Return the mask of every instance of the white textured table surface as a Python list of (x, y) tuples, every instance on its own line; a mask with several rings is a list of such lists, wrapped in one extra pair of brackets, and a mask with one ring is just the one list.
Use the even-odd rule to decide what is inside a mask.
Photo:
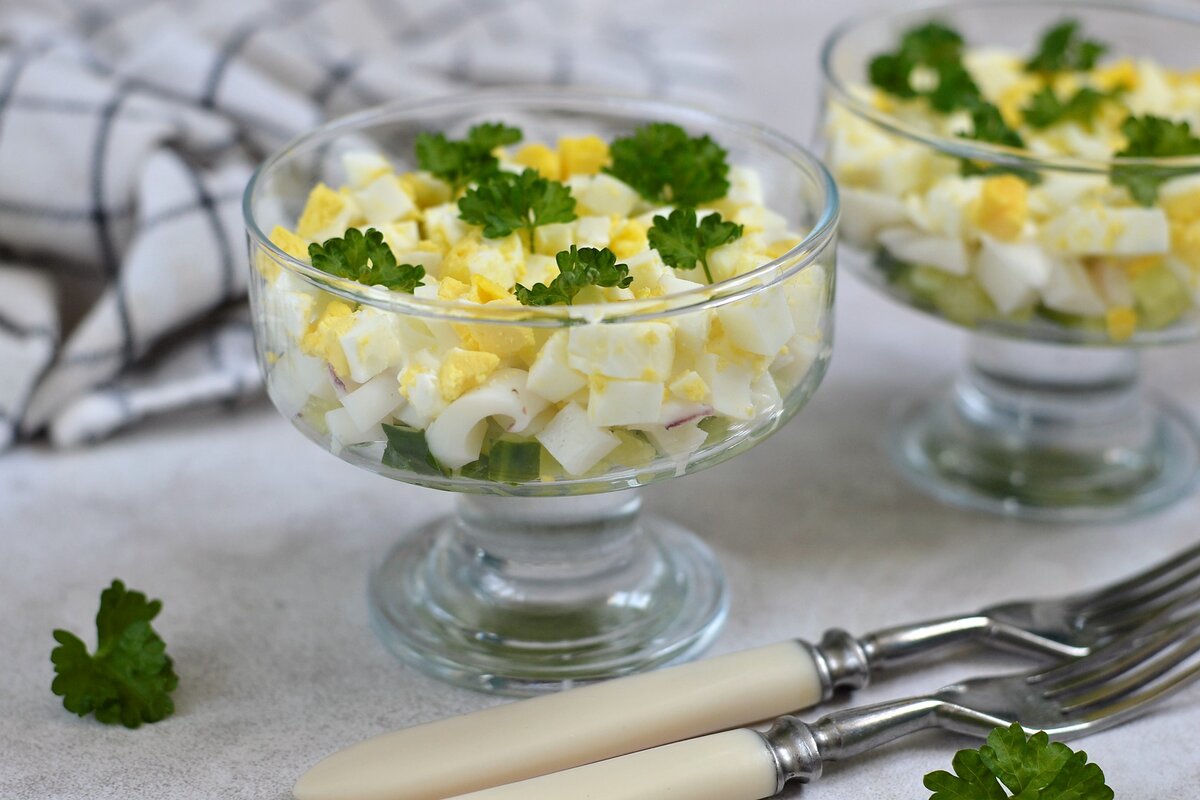
[[(449, 508), (450, 496), (391, 483), (342, 464), (301, 438), (272, 409), (263, 404), (248, 409), (160, 423), (92, 449), (64, 454), (30, 447), (0, 459), (0, 605), (5, 613), (0, 671), (0, 798), (37, 798), (261, 798), (283, 800), (297, 775), (324, 754), (373, 734), (498, 702), (492, 698), (442, 685), (395, 662), (369, 630), (364, 597), (367, 567), (404, 531)], [(1104, 582), (1197, 540), (1200, 496), (1139, 522), (1107, 527), (1054, 527), (1016, 524), (942, 508), (906, 487), (886, 463), (879, 445), (889, 404), (920, 394), (957, 368), (962, 336), (902, 309), (844, 278), (838, 303), (838, 334), (832, 371), (812, 404), (771, 441), (729, 464), (649, 490), (649, 507), (699, 529), (723, 559), (733, 593), (733, 612), (715, 653), (840, 626), (856, 631), (969, 608), (1010, 597), (1058, 593)], [(181, 676), (173, 719), (132, 732), (74, 718), (51, 696), (50, 631), (63, 626), (91, 637), (98, 591), (116, 575), (165, 602), (158, 623)], [(814, 100), (815, 47), (832, 20), (815, 2), (766, 4), (753, 16), (706, 1), (713, 18), (741, 53), (745, 81), (759, 86), (737, 106), (805, 139), (810, 129)], [(1200, 688), (1193, 688), (1151, 717), (1089, 739), (1083, 745), (1105, 769), (1118, 797), (1193, 800), (1200, 782)], [(805, 795), (833, 800), (868, 797), (923, 798), (922, 773), (947, 766), (953, 750), (967, 741), (929, 734), (829, 770)], [(1183, 348), (1149, 357), (1147, 379), (1195, 415), (1200, 414), (1200, 350)], [(903, 675), (859, 693), (864, 702), (930, 689), (982, 667), (1012, 667), (1011, 659), (981, 658)], [(837, 14), (861, 4), (837, 3)]]

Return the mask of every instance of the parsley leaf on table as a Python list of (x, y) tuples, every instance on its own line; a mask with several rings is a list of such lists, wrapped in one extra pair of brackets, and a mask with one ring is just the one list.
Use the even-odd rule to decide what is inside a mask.
[(938, 771), (927, 774), (924, 779), (924, 786), (934, 792), (929, 800), (1006, 800), (1009, 796), (1004, 787), (1018, 800), (1112, 800), (1114, 793), (1106, 784), (1102, 770), (1096, 764), (1088, 763), (1086, 752), (1075, 752), (1062, 743), (1052, 742), (1043, 731), (1027, 738), (1020, 725), (1015, 723), (1008, 728), (997, 728), (988, 736), (987, 743), (977, 750), (962, 750), (955, 755), (952, 764), (954, 772)]
[(689, 137), (683, 128), (669, 123), (651, 123), (640, 128), (630, 136), (616, 139), (610, 147), (612, 162), (604, 171), (630, 185), (646, 199), (654, 202), (693, 206), (723, 197), (729, 191), (727, 152), (708, 136)]
[(396, 258), (378, 230), (371, 228), (364, 234), (356, 228), (349, 228), (343, 237), (326, 240), (323, 244), (311, 243), (308, 248), (311, 261), (314, 267), (332, 275), (356, 281), (365, 285), (381, 285), (391, 290), (412, 293), (416, 287), (424, 285), (422, 279), (425, 274), (424, 267), (407, 264), (398, 264)]
[(492, 153), (495, 148), (521, 141), (522, 135), (521, 130), (499, 123), (482, 123), (471, 128), (464, 140), (451, 140), (441, 133), (422, 133), (417, 136), (415, 146), (419, 167), (450, 184), (455, 193), (470, 183), (498, 171), (498, 161)]
[(663, 260), (667, 265), (677, 269), (694, 269), (697, 263), (701, 264), (709, 283), (713, 282), (707, 259), (710, 249), (738, 240), (743, 235), (743, 226), (723, 220), (718, 213), (710, 213), (697, 223), (697, 211), (691, 207), (672, 210), (670, 217), (656, 216), (648, 233), (648, 241), (651, 247), (659, 252)]
[(1065, 102), (1058, 97), (1050, 87), (1044, 87), (1031, 97), (1029, 103), (1022, 111), (1023, 120), (1034, 128), (1046, 128), (1063, 122), (1074, 121), (1090, 126), (1103, 103), (1114, 99), (1118, 93), (1106, 93), (1090, 87), (1081, 88)]
[(93, 713), (98, 721), (107, 724), (122, 724), (129, 728), (159, 721), (172, 714), (174, 707), (170, 694), (179, 682), (172, 661), (166, 653), (165, 644), (149, 623), (161, 610), (161, 601), (147, 599), (143, 593), (127, 590), (121, 581), (115, 580), (101, 594), (96, 622), (98, 634), (97, 651), (90, 655), (83, 641), (70, 632), (59, 629), (52, 633), (58, 644), (50, 654), (56, 674), (51, 687), (54, 694), (62, 696), (64, 708), (81, 716)]
[[(1200, 155), (1200, 138), (1193, 133), (1187, 120), (1177, 122), (1161, 117), (1147, 115), (1140, 117), (1129, 117), (1123, 122), (1122, 131), (1128, 141), (1126, 147), (1115, 154), (1119, 158), (1164, 158)], [(1160, 185), (1171, 178), (1200, 171), (1194, 168), (1184, 170), (1140, 165), (1114, 165), (1109, 178), (1114, 185), (1126, 187), (1133, 199), (1142, 206), (1151, 206), (1156, 202)]]
[(534, 229), (541, 225), (570, 222), (576, 218), (574, 197), (563, 183), (542, 177), (537, 170), (529, 168), (519, 174), (508, 172), (497, 172), (488, 176), (477, 186), (469, 190), (458, 202), (460, 218), (469, 223), (482, 226), (486, 238), (502, 238), (520, 229), (527, 232), (529, 250), (533, 251)]
[(1084, 39), (1079, 34), (1080, 25), (1078, 21), (1068, 19), (1051, 28), (1044, 33), (1036, 53), (1024, 66), (1027, 72), (1050, 73), (1064, 71), (1087, 71), (1092, 69), (1100, 57), (1108, 50), (1108, 46), (1098, 41)]
[(579, 249), (573, 244), (569, 250), (559, 252), (555, 257), (560, 272), (549, 285), (537, 283), (531, 289), (517, 283), (514, 291), (517, 298), (524, 306), (542, 306), (560, 304), (571, 305), (575, 296), (586, 286), (612, 287), (627, 288), (634, 280), (628, 273), (628, 265), (617, 264), (615, 254), (607, 248), (599, 249), (587, 247)]

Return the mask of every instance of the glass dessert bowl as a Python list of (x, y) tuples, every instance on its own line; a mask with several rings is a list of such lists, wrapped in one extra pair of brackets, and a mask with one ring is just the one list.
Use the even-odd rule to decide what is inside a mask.
[(1200, 329), (1200, 76), (1186, 44), (1200, 35), (1200, 18), (1143, 8), (1076, 2), (983, 2), (912, 10), (848, 23), (833, 33), (823, 47), (824, 95), (822, 131), (826, 160), (840, 187), (844, 252), (853, 272), (894, 299), (970, 331), (968, 367), (947, 392), (908, 408), (894, 421), (888, 450), (907, 478), (946, 503), (1020, 517), (1071, 522), (1124, 518), (1166, 505), (1193, 489), (1200, 466), (1200, 436), (1194, 422), (1168, 404), (1145, 397), (1137, 372), (1141, 348), (1194, 341)]
[[(710, 643), (724, 619), (728, 599), (719, 565), (696, 535), (669, 521), (640, 513), (640, 486), (719, 464), (765, 439), (805, 404), (823, 378), (831, 347), (837, 198), (831, 179), (816, 158), (776, 133), (693, 109), (637, 98), (575, 91), (507, 90), (384, 107), (328, 124), (294, 141), (264, 163), (246, 190), (245, 213), (252, 254), (251, 303), (260, 362), (273, 403), (303, 434), (344, 460), (393, 480), (458, 493), (456, 512), (407, 535), (371, 574), (371, 620), (384, 643), (402, 659), (446, 680), (486, 691), (523, 695), (638, 671), (694, 656)], [(647, 199), (646, 170), (629, 170), (629, 154), (656, 137), (705, 164), (729, 156), (704, 195), (677, 174), (673, 203)], [(688, 267), (662, 238), (670, 220), (673, 230), (710, 238)], [(546, 201), (505, 228), (500, 205), (473, 212), (502, 196), (518, 206), (533, 196)], [(387, 249), (355, 281), (349, 264), (372, 247)], [(652, 163), (684, 163), (659, 151)]]

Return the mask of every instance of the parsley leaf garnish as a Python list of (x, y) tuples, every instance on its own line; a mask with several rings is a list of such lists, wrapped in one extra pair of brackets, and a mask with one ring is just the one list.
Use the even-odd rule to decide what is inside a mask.
[(869, 79), (871, 83), (888, 94), (905, 99), (917, 98), (917, 93), (911, 84), (911, 73), (916, 64), (899, 53), (885, 53), (874, 57), (870, 63), (868, 69)]
[(518, 129), (499, 123), (482, 123), (471, 128), (464, 140), (451, 140), (441, 133), (423, 133), (416, 136), (415, 146), (417, 158), (420, 167), (450, 184), (455, 193), (466, 185), (498, 171), (498, 161), (493, 154), (494, 148), (515, 143), (521, 140), (522, 132)]
[(671, 212), (669, 217), (655, 216), (652, 226), (648, 232), (648, 241), (651, 247), (659, 252), (665, 264), (677, 269), (693, 269), (700, 262), (710, 284), (714, 281), (707, 262), (708, 250), (737, 240), (743, 233), (743, 226), (723, 220), (718, 213), (710, 213), (697, 223), (697, 211), (692, 208), (680, 208)]
[(949, 113), (958, 109), (971, 109), (984, 102), (981, 91), (968, 71), (960, 62), (940, 62), (935, 67), (938, 77), (938, 85), (927, 94), (930, 104), (935, 110), (945, 113)]
[[(899, 47), (895, 52), (882, 54), (871, 60), (868, 69), (871, 83), (889, 94), (908, 99), (923, 96), (928, 98), (932, 107), (945, 113), (961, 108), (970, 108), (983, 100), (980, 89), (962, 63), (964, 40), (958, 32), (939, 22), (933, 21), (909, 30), (902, 37)], [(930, 68), (937, 74), (938, 83), (932, 90), (918, 91), (912, 84), (912, 73), (919, 67)]]
[(1029, 103), (1022, 111), (1023, 120), (1034, 128), (1046, 128), (1063, 122), (1074, 121), (1090, 126), (1103, 103), (1115, 99), (1119, 92), (1107, 93), (1088, 87), (1081, 88), (1065, 102), (1058, 97), (1050, 87), (1044, 87), (1031, 97)]
[(1036, 53), (1024, 66), (1027, 72), (1050, 73), (1064, 71), (1087, 71), (1092, 69), (1100, 57), (1108, 50), (1108, 46), (1097, 41), (1084, 39), (1079, 34), (1080, 25), (1078, 21), (1068, 19), (1051, 28), (1044, 33)]
[[(965, 110), (970, 112), (973, 126), (970, 133), (960, 134), (963, 138), (1024, 149), (1024, 142), (1017, 131), (1008, 126), (998, 108), (984, 99), (982, 92), (962, 61), (964, 40), (958, 32), (939, 22), (933, 21), (909, 30), (903, 35), (898, 50), (875, 57), (869, 65), (870, 82), (884, 91), (903, 98), (925, 97), (934, 110), (944, 113)], [(1011, 172), (1032, 183), (1037, 181), (1037, 175), (1029, 170), (997, 165), (985, 165), (964, 159), (962, 163), (962, 175), (975, 175)], [(932, 89), (918, 90), (912, 86), (912, 73), (919, 67), (934, 70), (938, 82)]]
[(1010, 728), (997, 728), (988, 736), (987, 743), (977, 750), (962, 750), (955, 755), (952, 762), (954, 773), (939, 771), (926, 774), (923, 785), (934, 792), (929, 800), (1005, 800), (1010, 796), (1003, 787), (1007, 787), (1012, 797), (1024, 800), (1112, 800), (1115, 792), (1106, 785), (1102, 770), (1096, 764), (1088, 763), (1085, 751), (1075, 752), (1062, 743), (1052, 742), (1043, 731), (1027, 738), (1020, 725), (1015, 723)]
[(990, 103), (982, 103), (971, 110), (973, 129), (971, 133), (961, 135), (965, 138), (1017, 148), (1025, 148), (1025, 142), (1018, 132), (1008, 126), (998, 108)]
[(612, 164), (603, 170), (630, 185), (649, 201), (693, 206), (723, 197), (729, 191), (727, 152), (706, 135), (691, 138), (679, 125), (667, 123), (651, 123), (640, 128), (632, 136), (616, 139), (610, 146)]
[(52, 633), (58, 644), (50, 654), (56, 674), (51, 687), (54, 694), (62, 696), (64, 708), (81, 716), (93, 713), (98, 721), (107, 724), (122, 724), (129, 728), (159, 721), (172, 714), (174, 707), (170, 694), (179, 682), (172, 661), (166, 653), (165, 644), (149, 623), (161, 610), (161, 601), (148, 601), (143, 593), (127, 590), (121, 581), (115, 580), (101, 594), (96, 622), (98, 634), (97, 651), (90, 655), (83, 641), (70, 632), (59, 629)]
[(576, 202), (569, 190), (563, 183), (544, 178), (534, 169), (529, 168), (519, 174), (508, 172), (497, 172), (488, 176), (477, 186), (469, 190), (458, 202), (460, 218), (469, 223), (482, 226), (486, 238), (502, 238), (518, 230), (526, 231), (531, 252), (533, 248), (534, 229), (541, 225), (570, 222), (576, 218), (575, 208)]
[[(982, 102), (973, 108), (971, 112), (973, 127), (971, 133), (959, 134), (964, 138), (1020, 149), (1025, 147), (1024, 141), (1018, 132), (1008, 126), (998, 108), (990, 103)], [(961, 174), (965, 176), (978, 175), (1013, 174), (1031, 184), (1039, 183), (1041, 178), (1036, 171), (1008, 165), (978, 162), (968, 159), (961, 159)]]
[(425, 274), (424, 267), (407, 264), (398, 264), (394, 255), (378, 230), (371, 228), (364, 234), (356, 228), (349, 228), (343, 237), (326, 240), (323, 244), (311, 243), (308, 249), (314, 267), (332, 275), (356, 281), (365, 285), (381, 285), (391, 290), (412, 293), (416, 287), (424, 285), (422, 279)]
[[(1193, 133), (1187, 121), (1176, 122), (1162, 117), (1147, 115), (1140, 117), (1128, 117), (1121, 126), (1127, 141), (1126, 147), (1115, 154), (1119, 158), (1164, 158), (1200, 155), (1200, 138)], [(1142, 206), (1152, 206), (1157, 200), (1160, 185), (1173, 177), (1200, 172), (1196, 167), (1184, 170), (1161, 167), (1117, 164), (1111, 171), (1110, 180), (1115, 185), (1126, 187), (1133, 199)]]
[(935, 20), (909, 30), (901, 37), (900, 52), (917, 63), (935, 64), (950, 61), (960, 61), (963, 52), (964, 40), (959, 32), (942, 23)]
[(524, 306), (544, 306), (558, 304), (571, 305), (575, 296), (586, 286), (613, 287), (626, 288), (633, 282), (626, 264), (617, 264), (615, 254), (607, 248), (599, 249), (588, 247), (579, 249), (573, 244), (568, 251), (559, 251), (555, 258), (560, 272), (549, 285), (537, 283), (531, 289), (517, 283), (514, 291), (517, 298)]

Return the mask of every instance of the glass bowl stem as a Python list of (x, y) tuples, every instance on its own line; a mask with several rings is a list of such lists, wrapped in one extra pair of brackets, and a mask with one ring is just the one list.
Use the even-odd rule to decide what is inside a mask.
[(1139, 353), (1131, 348), (1085, 348), (1012, 340), (977, 333), (971, 335), (968, 367), (946, 393), (903, 410), (889, 441), (892, 456), (908, 477), (932, 495), (956, 505), (1026, 518), (1059, 521), (1101, 521), (1129, 517), (1166, 505), (1192, 489), (1200, 467), (1200, 434), (1188, 418), (1162, 402), (1146, 397), (1140, 384)]
[(638, 490), (587, 496), (542, 498), (459, 496), (455, 514), (435, 522), (395, 548), (374, 573), (371, 583), (371, 605), (376, 629), (389, 648), (406, 661), (434, 675), (471, 688), (514, 695), (531, 694), (636, 671), (695, 656), (715, 638), (727, 610), (724, 580), (713, 555), (695, 536), (673, 524), (642, 514)]

